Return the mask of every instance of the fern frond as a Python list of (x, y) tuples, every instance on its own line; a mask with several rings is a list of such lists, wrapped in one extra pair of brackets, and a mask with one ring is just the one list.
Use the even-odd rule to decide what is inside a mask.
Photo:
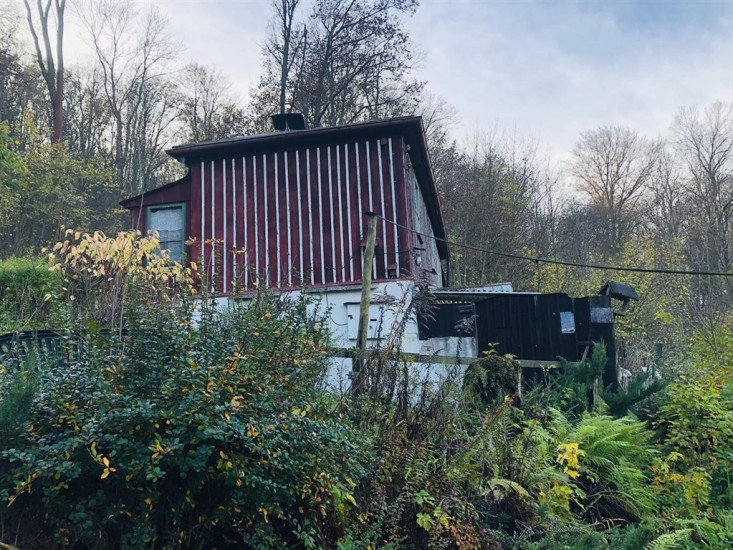
[(644, 550), (674, 550), (679, 545), (689, 540), (693, 529), (682, 529), (673, 532), (662, 534), (646, 546)]
[(507, 493), (514, 492), (522, 498), (530, 499), (531, 497), (528, 491), (518, 483), (504, 478), (492, 478), (489, 482), (489, 486), (494, 490), (501, 488)]

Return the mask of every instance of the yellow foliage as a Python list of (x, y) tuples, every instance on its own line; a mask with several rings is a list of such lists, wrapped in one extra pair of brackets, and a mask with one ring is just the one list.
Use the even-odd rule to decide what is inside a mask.
[(64, 289), (68, 294), (69, 302), (74, 304), (74, 318), (83, 321), (96, 321), (106, 326), (113, 326), (121, 322), (125, 305), (131, 296), (141, 298), (148, 304), (174, 299), (182, 295), (194, 294), (193, 275), (191, 269), (170, 260), (166, 252), (159, 250), (159, 240), (154, 236), (145, 237), (138, 231), (119, 232), (115, 237), (107, 237), (103, 232), (81, 233), (68, 228), (64, 234), (64, 240), (55, 244), (48, 256), (51, 263), (51, 270), (61, 274)]
[(565, 444), (560, 444), (557, 448), (560, 453), (556, 460), (560, 465), (565, 464), (564, 473), (573, 479), (576, 479), (580, 474), (579, 468), (580, 468), (579, 458), (585, 455), (585, 452), (579, 449), (579, 443), (567, 443)]

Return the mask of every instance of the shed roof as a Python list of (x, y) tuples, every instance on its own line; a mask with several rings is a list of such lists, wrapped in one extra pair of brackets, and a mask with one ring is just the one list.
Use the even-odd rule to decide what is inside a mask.
[(615, 281), (607, 281), (599, 291), (598, 295), (607, 295), (613, 298), (627, 302), (630, 300), (638, 301), (639, 299), (635, 289), (630, 285)]
[(154, 189), (123, 200), (118, 203), (125, 208), (131, 208), (138, 207), (144, 204), (148, 206), (162, 200), (169, 200), (170, 192), (175, 190), (178, 186), (183, 190), (185, 186), (190, 185), (190, 170), (182, 178), (168, 183)]

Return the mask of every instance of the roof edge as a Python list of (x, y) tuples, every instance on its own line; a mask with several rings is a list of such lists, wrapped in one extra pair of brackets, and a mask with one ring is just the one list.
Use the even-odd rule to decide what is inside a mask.
[(186, 174), (180, 178), (149, 191), (146, 191), (137, 195), (123, 200), (118, 203), (120, 206), (125, 207), (134, 206), (134, 202), (140, 202), (145, 197), (149, 197), (152, 195), (176, 186), (190, 179), (191, 174), (190, 172), (190, 168), (187, 168)]
[(422, 122), (420, 116), (406, 116), (393, 118), (373, 120), (343, 125), (297, 130), (278, 131), (262, 134), (257, 134), (226, 139), (174, 146), (166, 151), (167, 154), (180, 161), (184, 156), (204, 154), (211, 150), (224, 151), (244, 147), (262, 147), (271, 144), (296, 143), (302, 140), (325, 139), (346, 134), (354, 134), (374, 132), (387, 129), (397, 132), (402, 131), (409, 131), (410, 126), (418, 126), (422, 130)]
[[(418, 181), (424, 181), (428, 185), (421, 185), (428, 210), (433, 213), (430, 217), (431, 225), (436, 241), (439, 257), (443, 260), (450, 260), (449, 250), (440, 201), (425, 134), (422, 117), (415, 117), (419, 124), (416, 134), (412, 136), (415, 143), (411, 143), (410, 154)], [(413, 150), (419, 155), (417, 159), (413, 158)]]

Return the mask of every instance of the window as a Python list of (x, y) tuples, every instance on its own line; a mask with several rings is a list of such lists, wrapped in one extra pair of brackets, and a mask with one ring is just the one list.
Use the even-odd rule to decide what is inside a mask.
[(182, 203), (153, 206), (147, 207), (146, 226), (147, 230), (153, 232), (158, 232), (160, 244), (160, 249), (167, 251), (172, 261), (183, 262), (184, 256), (185, 226), (185, 204)]

